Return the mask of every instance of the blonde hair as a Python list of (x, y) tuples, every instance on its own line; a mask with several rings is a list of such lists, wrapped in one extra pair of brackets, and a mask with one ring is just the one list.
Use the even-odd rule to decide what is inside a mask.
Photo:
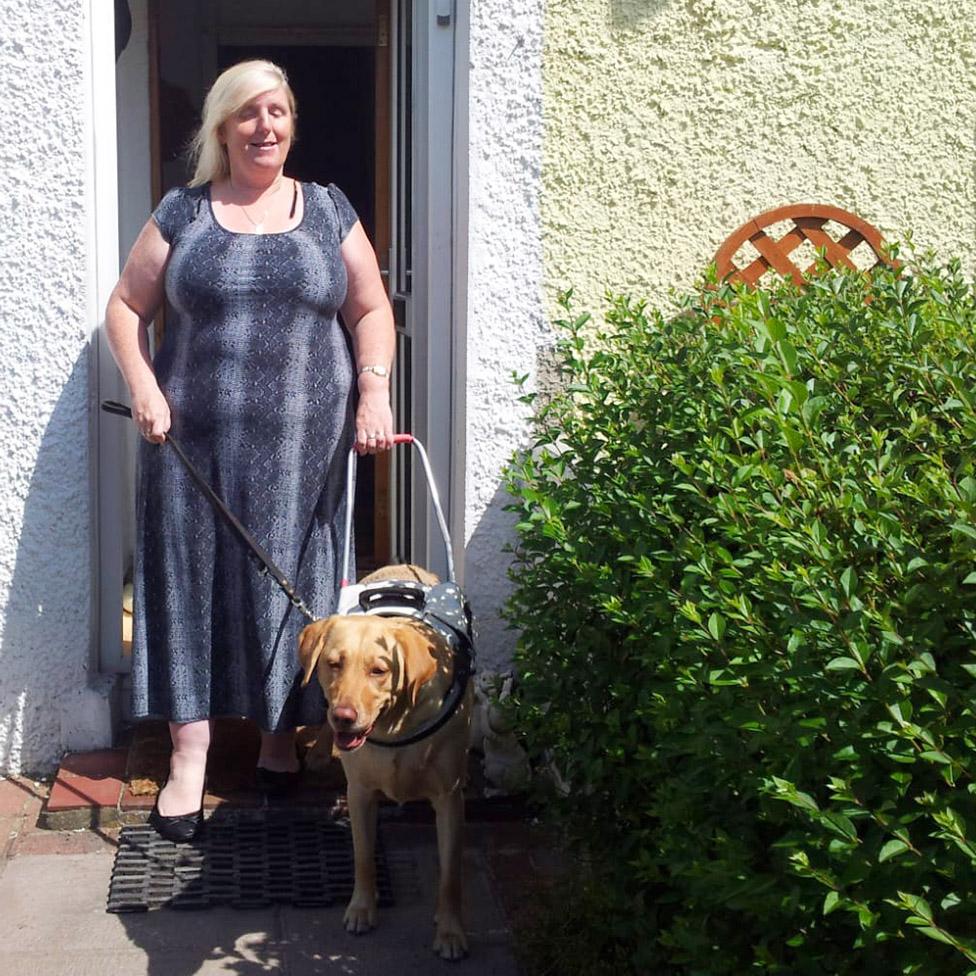
[(270, 61), (262, 60), (250, 60), (236, 64), (222, 72), (214, 82), (205, 98), (201, 124), (190, 145), (189, 158), (195, 172), (188, 185), (192, 187), (221, 179), (229, 175), (229, 164), (226, 149), (219, 138), (219, 130), (223, 123), (251, 100), (261, 94), (281, 88), (285, 91), (292, 114), (292, 141), (295, 136), (296, 102), (284, 70)]

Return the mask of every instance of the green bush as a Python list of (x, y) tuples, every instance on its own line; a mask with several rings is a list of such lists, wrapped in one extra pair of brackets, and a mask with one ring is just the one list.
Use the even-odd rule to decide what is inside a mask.
[(896, 271), (828, 273), (801, 290), (786, 282), (765, 291), (702, 288), (673, 319), (618, 298), (599, 330), (583, 316), (560, 324), (561, 391), (534, 404), (534, 443), (511, 463), (508, 480), (518, 521), (508, 618), (519, 630), (517, 716), (529, 747), (554, 765), (570, 787), (549, 802), (588, 865), (587, 882), (604, 893), (580, 942), (603, 941), (625, 951), (637, 973), (738, 974), (753, 971), (796, 974), (976, 973), (976, 711), (976, 471), (976, 293), (955, 262), (941, 268), (928, 260)]

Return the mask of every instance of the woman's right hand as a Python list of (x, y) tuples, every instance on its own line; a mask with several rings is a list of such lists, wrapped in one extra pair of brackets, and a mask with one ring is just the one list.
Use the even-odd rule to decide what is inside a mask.
[(154, 384), (152, 388), (132, 392), (131, 405), (133, 421), (142, 436), (151, 443), (162, 443), (171, 425), (171, 415), (169, 406), (161, 390)]

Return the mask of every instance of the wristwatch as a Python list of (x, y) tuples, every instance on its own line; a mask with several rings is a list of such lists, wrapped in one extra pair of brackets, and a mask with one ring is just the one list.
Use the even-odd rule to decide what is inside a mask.
[(364, 373), (371, 373), (384, 378), (389, 377), (389, 371), (386, 367), (379, 365), (370, 365), (359, 366), (358, 375), (362, 375)]

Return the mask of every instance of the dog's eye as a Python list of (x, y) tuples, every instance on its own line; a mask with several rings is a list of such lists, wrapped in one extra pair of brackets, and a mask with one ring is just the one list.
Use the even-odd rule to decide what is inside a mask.
[(341, 661), (334, 660), (332, 661), (327, 661), (327, 666), (332, 670), (337, 670), (341, 669)]
[(370, 674), (372, 676), (379, 677), (383, 677), (388, 673), (387, 669), (379, 667), (375, 667), (371, 669)]

